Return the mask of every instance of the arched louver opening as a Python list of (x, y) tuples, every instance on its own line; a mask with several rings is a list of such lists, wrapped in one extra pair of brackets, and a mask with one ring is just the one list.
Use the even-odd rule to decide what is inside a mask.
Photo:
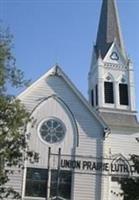
[(96, 96), (96, 107), (98, 104), (98, 86), (97, 84), (95, 88)]
[(113, 82), (105, 81), (104, 84), (104, 89), (105, 99), (105, 103), (109, 103), (113, 104), (114, 102), (114, 95), (113, 86)]
[(91, 93), (91, 105), (94, 106), (94, 90), (92, 88)]
[(125, 83), (120, 83), (119, 86), (119, 96), (120, 100), (119, 98), (120, 102), (120, 105), (128, 105), (129, 104), (128, 95), (128, 85)]

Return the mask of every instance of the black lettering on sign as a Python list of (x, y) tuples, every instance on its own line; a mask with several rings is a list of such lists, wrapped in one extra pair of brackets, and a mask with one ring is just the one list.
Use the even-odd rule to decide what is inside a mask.
[(80, 169), (81, 167), (81, 161), (76, 160), (78, 161), (74, 160), (63, 160), (62, 158), (61, 163), (61, 168), (65, 168), (74, 169)]

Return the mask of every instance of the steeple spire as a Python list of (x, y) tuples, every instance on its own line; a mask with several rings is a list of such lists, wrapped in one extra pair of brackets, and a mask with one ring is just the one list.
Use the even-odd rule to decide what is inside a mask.
[(89, 75), (89, 100), (92, 105), (97, 111), (102, 112), (106, 111), (107, 112), (115, 112), (124, 111), (131, 114), (135, 111), (135, 91), (133, 66), (128, 57), (126, 53), (124, 48), (120, 25), (118, 15), (118, 10), (116, 6), (116, 0), (102, 0), (102, 6), (99, 25), (98, 30), (96, 44), (94, 47), (92, 57), (91, 65)]
[(122, 36), (121, 31), (118, 14), (118, 10), (116, 5), (115, 0), (103, 0), (101, 11), (100, 19), (99, 24), (95, 48), (97, 53), (100, 52), (102, 57), (103, 58), (106, 54), (108, 50), (112, 43), (116, 40), (116, 42), (121, 50), (124, 56), (125, 54), (125, 53)]

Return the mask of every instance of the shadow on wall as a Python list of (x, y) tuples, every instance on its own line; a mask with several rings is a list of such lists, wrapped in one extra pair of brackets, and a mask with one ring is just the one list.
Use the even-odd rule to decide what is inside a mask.
[[(78, 139), (79, 145), (79, 147), (85, 149), (85, 155), (91, 156), (102, 159), (99, 159), (99, 162), (103, 162), (103, 143), (104, 129), (101, 124), (97, 120), (83, 103), (76, 95), (69, 86), (64, 79), (59, 76), (51, 76), (47, 79), (47, 83), (57, 97), (59, 97), (69, 110), (73, 117), (75, 122), (76, 122), (77, 126), (79, 141)], [(93, 189), (94, 186), (92, 184), (92, 188), (95, 192), (95, 198), (98, 200), (102, 199), (101, 198), (102, 179), (102, 178), (101, 174), (96, 175), (96, 176), (90, 173), (91, 176), (95, 183), (95, 188)]]

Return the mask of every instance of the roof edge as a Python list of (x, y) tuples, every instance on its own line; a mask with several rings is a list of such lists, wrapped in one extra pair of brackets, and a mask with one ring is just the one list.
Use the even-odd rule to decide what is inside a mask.
[(89, 103), (82, 94), (75, 86), (68, 77), (58, 65), (57, 64), (55, 65), (51, 68), (50, 68), (48, 72), (47, 72), (37, 80), (34, 82), (26, 89), (17, 96), (17, 98), (21, 99), (25, 94), (27, 92), (33, 88), (34, 87), (35, 87), (38, 82), (45, 78), (48, 78), (50, 76), (61, 76), (68, 85), (71, 88), (81, 101), (93, 115), (101, 124), (103, 127), (104, 128), (108, 128), (108, 126), (105, 122), (98, 114)]

